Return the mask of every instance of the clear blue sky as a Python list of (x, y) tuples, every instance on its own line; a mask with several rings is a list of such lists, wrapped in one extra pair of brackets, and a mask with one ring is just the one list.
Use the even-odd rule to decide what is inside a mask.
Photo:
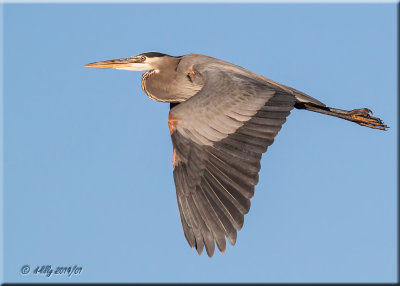
[[(72, 5), (26, 4), (5, 4), (4, 9), (4, 276), (5, 282), (392, 282), (396, 281), (397, 123), (396, 71), (396, 4), (351, 5), (347, 4), (218, 4), (76, 4)], [(343, 109), (369, 107), (391, 127), (387, 132), (369, 129), (346, 121), (306, 111), (294, 110), (273, 144), (263, 157), (259, 183), (243, 228), (234, 247), (229, 245), (225, 254), (216, 253), (211, 260), (205, 255), (199, 256), (185, 241), (179, 217), (172, 172), (172, 146), (167, 125), (169, 105), (150, 101), (140, 88), (141, 74), (137, 72), (87, 69), (82, 66), (90, 62), (134, 55), (146, 51), (158, 51), (173, 55), (200, 53), (230, 61), (307, 93), (330, 106)], [(73, 277), (21, 274), (20, 269), (26, 263), (33, 269), (40, 265), (84, 267), (82, 273)]]

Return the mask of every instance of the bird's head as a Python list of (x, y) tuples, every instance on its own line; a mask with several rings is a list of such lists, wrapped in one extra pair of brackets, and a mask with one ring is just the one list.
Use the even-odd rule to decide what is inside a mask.
[(125, 58), (95, 62), (91, 63), (85, 65), (85, 67), (94, 68), (110, 68), (124, 70), (142, 71), (147, 70), (157, 70), (160, 64), (167, 58), (171, 58), (171, 56), (162, 53), (156, 52), (148, 52), (138, 55)]

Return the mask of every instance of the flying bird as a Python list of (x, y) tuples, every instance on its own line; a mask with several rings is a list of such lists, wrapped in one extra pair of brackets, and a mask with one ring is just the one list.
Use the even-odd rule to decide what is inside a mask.
[(215, 250), (215, 243), (222, 253), (226, 250), (226, 238), (232, 246), (236, 243), (238, 229), (243, 228), (244, 216), (250, 210), (250, 200), (253, 196), (255, 186), (258, 182), (261, 156), (272, 143), (293, 108), (312, 111), (344, 119), (371, 128), (384, 130), (388, 128), (379, 118), (371, 116), (371, 111), (366, 108), (356, 109), (348, 111), (332, 108), (304, 93), (241, 67), (219, 59), (199, 54), (190, 54), (176, 57), (157, 52), (149, 52), (126, 58), (96, 62), (84, 66), (92, 68), (110, 68), (124, 70), (143, 71), (141, 87), (151, 100), (170, 103), (168, 123), (173, 145), (172, 165), (179, 211), (184, 234), (190, 246), (195, 248), (200, 256), (205, 246), (208, 256), (212, 257)]

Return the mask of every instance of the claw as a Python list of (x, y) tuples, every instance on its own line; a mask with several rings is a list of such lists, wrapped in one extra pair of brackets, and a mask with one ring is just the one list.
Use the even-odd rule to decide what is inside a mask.
[(370, 112), (372, 115), (372, 111), (366, 108), (362, 108), (364, 109), (353, 110), (352, 112), (351, 119), (352, 121), (361, 125), (376, 129), (385, 130), (389, 127), (384, 124), (380, 118), (374, 117), (369, 114)]

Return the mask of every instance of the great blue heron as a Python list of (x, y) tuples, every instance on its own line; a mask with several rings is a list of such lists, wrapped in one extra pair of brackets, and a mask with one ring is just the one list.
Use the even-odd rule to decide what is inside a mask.
[(170, 103), (168, 123), (173, 145), (172, 166), (177, 195), (177, 200), (184, 234), (190, 246), (195, 247), (200, 255), (205, 245), (208, 256), (214, 255), (215, 241), (220, 251), (224, 252), (226, 248), (225, 236), (232, 245), (236, 243), (237, 234), (244, 222), (244, 215), (250, 210), (250, 199), (254, 193), (254, 188), (258, 181), (261, 156), (273, 142), (275, 137), (293, 108), (309, 110), (345, 119), (367, 127), (384, 130), (388, 127), (378, 118), (370, 115), (371, 111), (365, 108), (348, 111), (331, 108), (306, 94), (233, 64), (204, 55), (192, 54), (176, 57), (156, 52), (148, 52), (135, 56), (86, 64), (91, 68), (110, 68), (126, 70), (145, 71), (142, 76), (142, 89), (152, 100)]

